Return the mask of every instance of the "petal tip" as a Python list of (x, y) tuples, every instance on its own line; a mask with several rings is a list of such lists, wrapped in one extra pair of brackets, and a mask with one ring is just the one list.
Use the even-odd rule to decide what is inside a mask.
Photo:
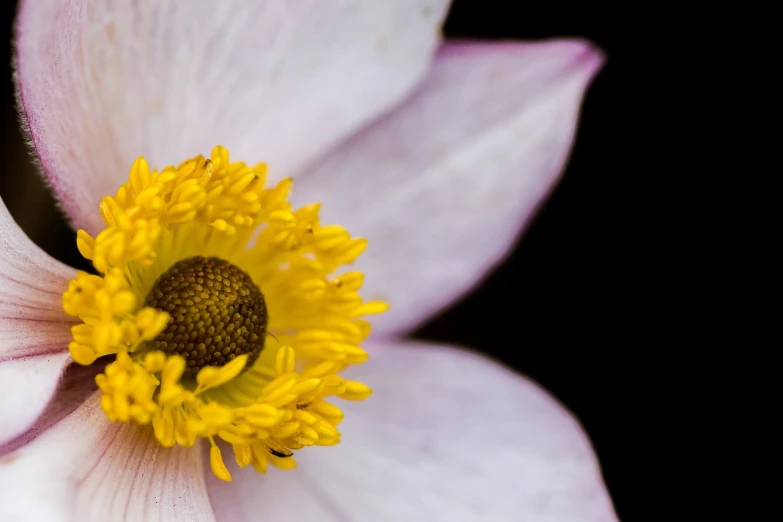
[(590, 41), (579, 39), (566, 41), (566, 43), (573, 44), (576, 50), (577, 59), (576, 62), (580, 67), (584, 69), (588, 77), (592, 78), (605, 64), (607, 60), (606, 53), (597, 45)]
[(588, 77), (596, 73), (607, 61), (606, 53), (596, 44), (588, 40), (580, 38), (557, 38), (537, 41), (518, 41), (514, 40), (492, 41), (457, 39), (447, 41), (441, 48), (439, 52), (439, 57), (446, 58), (453, 56), (464, 56), (468, 54), (500, 53), (517, 54), (526, 54), (537, 53), (551, 55), (561, 55), (563, 59), (571, 61), (574, 65), (584, 69), (589, 72)]

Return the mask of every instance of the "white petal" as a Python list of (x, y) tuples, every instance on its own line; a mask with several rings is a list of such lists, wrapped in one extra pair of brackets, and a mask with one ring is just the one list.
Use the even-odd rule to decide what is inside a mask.
[(368, 401), (345, 404), (345, 421), (339, 426), (343, 436), (341, 444), (330, 448), (310, 448), (297, 453), (298, 469), (287, 472), (272, 470), (266, 475), (258, 475), (250, 468), (241, 470), (231, 463), (232, 485), (208, 478), (208, 487), (219, 522), (263, 519), (273, 521), (302, 520), (339, 521), (438, 521), (615, 522), (616, 518), (589, 441), (574, 418), (534, 383), (476, 354), (452, 348), (429, 345), (389, 344), (369, 347), (371, 359), (351, 376), (367, 383), (376, 391)]
[(163, 449), (153, 437), (150, 428), (130, 424), (110, 423), (98, 404), (98, 392), (83, 403), (81, 407), (34, 441), (0, 460), (0, 520), (55, 522), (172, 522), (213, 521), (214, 517), (204, 485), (201, 454), (197, 447)]
[(69, 360), (67, 346), (70, 339), (70, 327), (75, 321), (63, 313), (61, 297), (75, 271), (50, 257), (36, 246), (16, 224), (0, 199), (0, 398), (0, 449), (10, 440), (24, 432), (44, 411)]
[(0, 426), (0, 455), (6, 452), (6, 446), (16, 447), (25, 439), (29, 428), (36, 425), (37, 421), (44, 411), (55, 393), (59, 381), (69, 361), (68, 353), (48, 355), (0, 362)]
[(376, 2), (345, 0), (340, 2), (231, 0), (141, 0), (134, 2), (102, 0), (56, 2), (23, 0), (17, 27), (19, 93), (34, 145), (52, 186), (75, 225), (94, 232), (102, 227), (97, 206), (101, 196), (115, 193), (134, 159), (143, 154), (154, 167), (177, 163), (222, 143), (236, 158), (251, 163), (267, 161), (277, 178), (293, 174), (296, 169), (402, 98), (424, 76), (438, 42), (438, 28), (447, 8), (448, 0), (408, 0)]
[(587, 85), (602, 63), (601, 54), (588, 44), (569, 40), (530, 44), (446, 44), (420, 90), (402, 106), (350, 140), (307, 173), (293, 190), (297, 202), (323, 201), (323, 220), (344, 225), (353, 233), (367, 237), (370, 245), (356, 266), (366, 271), (366, 296), (389, 301), (393, 309), (373, 322), (377, 331), (400, 331), (413, 327), (475, 285), (480, 278), (503, 258), (536, 208), (560, 174), (570, 149), (581, 102)]

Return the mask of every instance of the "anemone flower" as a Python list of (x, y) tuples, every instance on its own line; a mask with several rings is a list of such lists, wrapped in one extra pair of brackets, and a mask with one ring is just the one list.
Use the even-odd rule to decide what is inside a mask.
[(470, 289), (504, 255), (560, 173), (571, 143), (582, 95), (602, 62), (601, 54), (585, 42), (499, 43), (440, 42), (438, 28), (448, 8), (447, 0), (366, 2), (22, 0), (16, 27), (16, 79), (22, 119), (44, 175), (76, 230), (78, 250), (93, 263), (94, 273), (79, 272), (47, 256), (27, 238), (0, 204), (0, 519), (17, 521), (472, 520), (606, 521), (616, 519), (587, 437), (566, 410), (532, 382), (468, 350), (404, 340), (404, 334)]

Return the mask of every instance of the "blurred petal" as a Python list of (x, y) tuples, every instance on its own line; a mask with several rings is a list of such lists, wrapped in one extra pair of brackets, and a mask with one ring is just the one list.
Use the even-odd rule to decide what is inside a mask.
[(70, 326), (75, 322), (62, 311), (61, 295), (75, 271), (50, 257), (36, 246), (16, 224), (0, 199), (0, 398), (0, 450), (7, 441), (23, 432), (40, 416), (50, 399), (69, 360), (67, 346), (70, 339)]
[(0, 520), (63, 522), (94, 522), (213, 521), (214, 517), (205, 490), (200, 452), (195, 448), (162, 448), (153, 436), (151, 428), (132, 424), (110, 423), (98, 404), (98, 391), (70, 415), (28, 445), (0, 459)]
[(393, 309), (373, 322), (377, 331), (398, 331), (412, 328), (474, 286), (484, 274), (503, 258), (564, 167), (571, 144), (584, 91), (603, 61), (599, 52), (589, 44), (570, 40), (530, 44), (449, 44), (440, 52), (433, 69), (418, 92), (401, 107), (357, 135), (312, 168), (293, 191), (298, 202), (323, 201), (323, 219), (346, 226), (352, 233), (369, 238), (369, 247), (356, 266), (366, 271), (366, 297), (388, 300)]
[(51, 185), (75, 225), (93, 232), (102, 228), (97, 206), (102, 195), (114, 194), (136, 156), (144, 155), (155, 168), (177, 163), (222, 143), (236, 158), (251, 163), (267, 160), (276, 178), (288, 175), (406, 95), (425, 74), (438, 41), (438, 29), (448, 5), (448, 0), (404, 0), (397, 2), (368, 2), (345, 0), (339, 3), (298, 0), (279, 2), (245, 0), (137, 1), (96, 0), (55, 2), (25, 0), (19, 12), (17, 30), (18, 92), (34, 145)]
[(345, 404), (346, 419), (340, 426), (343, 436), (340, 446), (306, 449), (297, 454), (298, 468), (290, 473), (273, 469), (266, 475), (257, 475), (250, 467), (240, 471), (232, 461), (233, 484), (226, 484), (209, 477), (207, 482), (218, 521), (223, 522), (261, 518), (267, 520), (448, 521), (610, 522), (617, 520), (589, 442), (576, 420), (545, 392), (530, 381), (478, 355), (453, 348), (414, 344), (370, 346), (371, 360), (354, 371), (353, 378), (369, 383), (376, 392), (368, 401)]

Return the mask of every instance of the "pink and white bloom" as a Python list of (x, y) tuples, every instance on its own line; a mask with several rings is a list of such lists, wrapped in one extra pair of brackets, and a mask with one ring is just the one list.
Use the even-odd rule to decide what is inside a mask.
[(16, 41), (17, 84), (23, 119), (45, 176), (74, 226), (94, 233), (103, 228), (97, 208), (102, 196), (115, 193), (137, 155), (161, 167), (223, 143), (239, 158), (268, 161), (272, 177), (294, 177), (297, 202), (323, 201), (323, 215), (372, 240), (357, 267), (366, 274), (365, 294), (391, 303), (391, 310), (374, 322), (369, 361), (352, 372), (376, 390), (370, 400), (345, 406), (342, 443), (301, 453), (298, 470), (261, 474), (229, 464), (234, 482), (220, 482), (210, 473), (204, 446), (165, 449), (141, 426), (110, 422), (100, 408), (91, 369), (73, 365), (67, 348), (74, 319), (63, 313), (62, 296), (75, 270), (47, 256), (24, 235), (0, 203), (0, 519), (20, 521), (184, 521), (393, 520), (597, 522), (617, 520), (589, 441), (574, 417), (536, 384), (471, 351), (405, 340), (405, 334), (472, 288), (505, 255), (563, 169), (572, 141), (582, 97), (604, 58), (586, 42), (492, 43), (442, 42), (438, 32), (450, 2), (443, 0), (313, 2), (309, 1), (23, 0), (18, 15)]

